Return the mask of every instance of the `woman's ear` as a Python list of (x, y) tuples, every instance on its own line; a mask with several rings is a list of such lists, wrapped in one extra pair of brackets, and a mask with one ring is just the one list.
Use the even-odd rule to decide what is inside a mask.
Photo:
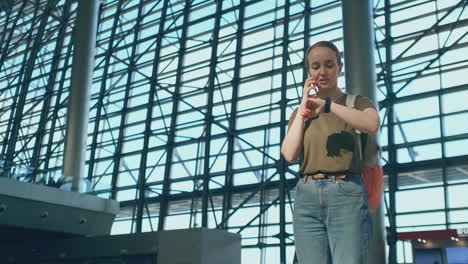
[(338, 64), (339, 67), (338, 76), (342, 73), (343, 63)]

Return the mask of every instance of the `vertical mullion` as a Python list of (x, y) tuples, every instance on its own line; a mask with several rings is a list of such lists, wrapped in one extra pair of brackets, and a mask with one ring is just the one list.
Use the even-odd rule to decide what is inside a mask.
[[(153, 95), (156, 94), (156, 87), (158, 79), (158, 73), (160, 58), (161, 48), (165, 24), (166, 20), (165, 19), (167, 12), (168, 1), (163, 1), (163, 6), (162, 8), (159, 29), (157, 36), (153, 66), (152, 74), (150, 84), (150, 88), (147, 106), (148, 104), (147, 116), (145, 122), (144, 141), (141, 159), (140, 161), (139, 178), (139, 182), (146, 182), (146, 172), (149, 145), (149, 141), (151, 134), (151, 124), (153, 116), (153, 110), (154, 104)], [(137, 218), (142, 218), (143, 210), (143, 203), (138, 203)], [(139, 201), (143, 201), (145, 198), (145, 192), (140, 190)], [(137, 224), (137, 232), (142, 227)]]
[[(32, 73), (34, 69), (34, 64), (38, 53), (42, 43), (41, 44), (42, 37), (46, 27), (48, 18), (47, 14), (50, 12), (53, 2), (48, 2), (46, 9), (42, 15), (30, 54), (29, 58), (25, 55), (19, 75), (20, 76), (18, 85), (12, 108), (15, 110), (11, 112), (10, 120), (12, 120), (9, 124), (7, 132), (5, 138), (6, 141), (3, 149), (5, 152), (5, 146), (6, 144), (5, 163), (4, 173), (6, 173), (10, 165), (12, 165), (15, 154), (15, 150), (17, 143), (18, 133), (21, 128), (21, 122), (23, 115), (23, 111), (25, 104)], [(34, 30), (31, 30), (28, 39), (28, 43), (32, 43)], [(34, 20), (37, 16), (38, 7), (35, 10)], [(8, 139), (8, 133), (10, 134)]]
[[(25, 50), (21, 68), (18, 73), (18, 81), (17, 88), (13, 97), (12, 100), (13, 101), (10, 109), (10, 116), (8, 120), (12, 120), (14, 117), (17, 110), (16, 107), (21, 85), (21, 79), (26, 66), (28, 61), (27, 50)], [(7, 153), (9, 147), (11, 128), (14, 122), (8, 122), (7, 128), (5, 132), (5, 136), (3, 141), (1, 154), (5, 161), (6, 160), (5, 156)], [(26, 41), (28, 44), (24, 46), (28, 47), (31, 45), (32, 35), (32, 30), (30, 30), (28, 37)], [(2, 54), (2, 58), (1, 65), (3, 65), (4, 59), (7, 55), (7, 47), (6, 45), (5, 50)], [(37, 18), (38, 9), (35, 10), (31, 23), (33, 23)], [(4, 173), (6, 173), (10, 164), (4, 164)], [(14, 28), (12, 28), (12, 33), (10, 37), (13, 35)], [(9, 38), (8, 43), (9, 44), (11, 38)], [(13, 87), (8, 87), (7, 90), (12, 88)], [(20, 17), (20, 15), (17, 16)]]
[[(0, 67), (4, 65), (4, 61), (6, 58), (8, 54), (8, 48), (10, 45), (11, 40), (14, 34), (15, 29), (19, 19), (22, 17), (21, 14), (23, 11), (27, 3), (26, 1), (23, 1), (23, 3), (18, 11), (16, 18), (15, 18), (9, 34), (6, 40), (4, 40), (4, 36), (5, 36), (8, 29), (6, 23), (4, 26), (1, 42), (0, 40), (0, 47), (3, 47), (3, 49), (0, 49)], [(9, 11), (9, 15), (13, 13), (12, 10), (10, 13)]]
[[(137, 202), (136, 232), (141, 234), (142, 230), (143, 213), (145, 198), (145, 192), (146, 182), (143, 174), (143, 178), (140, 173), (137, 182), (137, 191), (139, 196)], [(140, 0), (138, 9), (138, 13), (134, 36), (132, 44), (132, 51), (130, 61), (130, 68), (133, 69), (135, 68), (135, 60), (138, 43), (140, 27), (142, 19), (141, 19), (143, 11), (143, 0)], [(126, 109), (126, 104), (132, 84), (132, 75), (133, 70), (131, 70), (128, 77), (127, 82), (126, 88), (125, 107)], [(122, 137), (122, 140), (118, 141), (123, 145), (123, 133), (119, 133), (119, 139)], [(122, 129), (124, 122), (124, 118), (122, 118), (122, 122), (121, 127)], [(147, 112), (151, 112), (150, 108)], [(121, 153), (121, 146), (119, 150)], [(145, 168), (145, 166), (142, 167)]]
[[(140, 24), (141, 20), (137, 19), (136, 25), (134, 28), (134, 36), (132, 44), (124, 49), (131, 48), (131, 53), (129, 59), (129, 68), (127, 72), (127, 82), (126, 82), (122, 108), (121, 112), (121, 116), (118, 136), (117, 141), (117, 145), (113, 157), (113, 161), (114, 165), (112, 175), (112, 189), (113, 199), (117, 198), (117, 192), (116, 194), (118, 176), (120, 171), (120, 165), (122, 158), (122, 154), (123, 146), (125, 138), (125, 126), (127, 121), (128, 107), (128, 101), (132, 85), (134, 70), (135, 72), (135, 56), (138, 37), (140, 28)], [(142, 5), (139, 6), (138, 15), (141, 16)], [(141, 221), (141, 219), (136, 219), (137, 223)], [(141, 225), (139, 227), (141, 230)]]
[[(0, 52), (4, 51), (3, 50), (1, 47), (2, 47), (6, 36), (8, 31), (8, 27), (7, 27), (12, 17), (12, 13), (13, 13), (10, 8), (10, 11), (6, 11), (7, 15), (5, 19), (5, 23), (3, 24), (2, 31), (0, 39)], [(18, 19), (21, 16), (17, 16), (14, 23), (12, 27), (12, 29), (15, 28), (16, 23)], [(9, 36), (11, 37), (13, 33), (13, 30), (11, 30)], [(6, 57), (5, 53), (4, 55), (3, 53), (1, 57)], [(8, 46), (8, 43), (5, 47), (5, 51)], [(3, 63), (0, 63), (0, 65), (3, 65)], [(23, 7), (25, 4), (26, 3), (23, 3)]]
[(186, 0), (183, 15), (183, 21), (181, 37), (179, 42), (180, 46), (178, 53), (178, 58), (177, 73), (175, 83), (175, 90), (172, 96), (173, 100), (170, 128), (167, 141), (166, 159), (163, 182), (163, 188), (161, 196), (160, 210), (159, 215), (158, 230), (164, 230), (165, 219), (168, 214), (170, 189), (170, 175), (172, 164), (172, 158), (174, 150), (174, 141), (175, 137), (177, 112), (180, 99), (179, 92), (182, 81), (181, 77), (183, 70), (183, 57), (185, 53), (186, 45), (186, 39), (191, 2), (190, 0)]
[[(306, 57), (307, 55), (306, 53), (310, 45), (310, 34), (311, 12), (311, 8), (310, 1), (305, 1), (304, 20), (304, 46), (303, 50), (304, 52), (304, 56), (303, 61), (305, 62)], [(304, 69), (306, 69), (303, 73), (303, 80), (305, 80), (308, 78), (309, 74), (307, 70), (307, 68)], [(301, 96), (302, 94), (302, 89), (300, 94)], [(301, 98), (298, 99), (301, 100)]]
[(394, 126), (394, 111), (395, 93), (393, 92), (392, 69), (391, 60), (392, 62), (392, 48), (391, 19), (391, 5), (390, 0), (385, 0), (384, 4), (385, 14), (385, 29), (386, 37), (385, 41), (386, 59), (386, 76), (388, 88), (387, 96), (388, 100), (388, 113), (387, 120), (388, 142), (389, 165), (389, 169), (387, 173), (389, 178), (388, 182), (389, 190), (389, 209), (388, 214), (389, 220), (389, 224), (387, 241), (389, 246), (389, 264), (397, 264), (397, 251), (396, 244), (397, 240), (396, 217), (396, 192), (398, 188), (398, 175), (396, 172), (397, 159), (395, 143)]
[[(229, 130), (235, 132), (236, 130), (236, 119), (238, 95), (240, 80), (240, 71), (241, 57), (244, 20), (244, 11), (245, 7), (244, 0), (240, 0), (239, 9), (239, 14), (237, 23), (236, 42), (236, 48), (234, 58), (234, 75), (232, 81), (231, 114), (229, 118)], [(227, 152), (226, 173), (223, 203), (222, 226), (220, 227), (227, 230), (228, 224), (227, 218), (232, 207), (232, 199), (233, 177), (234, 174), (233, 169), (233, 164), (235, 137), (234, 133), (228, 133), (228, 147)]]
[[(442, 153), (441, 157), (442, 171), (442, 178), (444, 198), (444, 203), (445, 225), (446, 229), (449, 229), (449, 224), (450, 220), (449, 215), (449, 203), (448, 190), (447, 167), (447, 161), (445, 144), (446, 140), (444, 129), (445, 124), (443, 120), (444, 114), (442, 92), (443, 90), (442, 77), (442, 69), (441, 62), (440, 58), (442, 55), (440, 51), (441, 47), (440, 46), (440, 34), (439, 30), (436, 31), (438, 43), (438, 57), (439, 65), (438, 69), (439, 75), (439, 82), (440, 84), (438, 96), (439, 110), (439, 120), (441, 140), (441, 149)], [(436, 18), (439, 22), (439, 8), (436, 1), (434, 1), (436, 12)]]
[[(281, 108), (280, 125), (280, 142), (282, 142), (285, 136), (286, 121), (287, 97), (287, 83), (288, 63), (289, 53), (288, 48), (289, 44), (289, 40), (288, 36), (289, 32), (289, 14), (290, 0), (285, 0), (285, 10), (283, 32), (282, 52), (281, 89), (280, 110)], [(279, 226), (280, 232), (279, 236), (280, 242), (280, 264), (286, 264), (286, 227), (285, 229), (286, 221), (286, 209), (285, 202), (286, 198), (285, 193), (286, 189), (285, 187), (287, 183), (285, 176), (285, 168), (287, 165), (283, 156), (280, 155), (278, 170), (279, 176), (279, 206), (280, 213)]]
[[(55, 81), (58, 73), (58, 68), (60, 61), (60, 52), (64, 45), (65, 36), (67, 24), (62, 24), (57, 36), (55, 52), (52, 61), (52, 63), (44, 96), (44, 101), (38, 125), (37, 133), (35, 139), (35, 143), (33, 149), (30, 166), (34, 169), (33, 174), (33, 180), (37, 174), (38, 170), (38, 164), (40, 152), (42, 145), (45, 132), (45, 128), (47, 121), (48, 110), (49, 110), (53, 94), (53, 90)], [(71, 6), (71, 2), (65, 2), (63, 7), (63, 11), (62, 18), (65, 21), (69, 15), (70, 10)]]
[(215, 83), (217, 60), (217, 55), (221, 14), (222, 2), (216, 0), (216, 8), (215, 21), (212, 40), (210, 41), (211, 47), (211, 57), (210, 62), (209, 83), (207, 89), (208, 91), (207, 112), (205, 116), (205, 144), (204, 167), (203, 183), (202, 196), (202, 227), (208, 227), (208, 205), (209, 185), (210, 177), (209, 173), (210, 165), (210, 150), (211, 132), (211, 128), (213, 124), (214, 117), (212, 116), (213, 104), (213, 99), (215, 87)]
[[(110, 59), (112, 55), (116, 31), (122, 6), (123, 1), (119, 1), (116, 12), (114, 15), (114, 20), (109, 41), (109, 48), (106, 52), (105, 56), (105, 60), (100, 89), (97, 102), (96, 109), (96, 113), (94, 121), (94, 131), (93, 131), (91, 147), (88, 170), (88, 175), (87, 177), (90, 181), (92, 178), (93, 172), (95, 164), (97, 145), (98, 136), (100, 131), (99, 128), (102, 115), (103, 102), (106, 91), (106, 86), (110, 64)], [(116, 178), (113, 173), (111, 184), (111, 194), (110, 198), (115, 200), (116, 196), (115, 188), (116, 184)], [(103, 9), (101, 4), (101, 10)]]

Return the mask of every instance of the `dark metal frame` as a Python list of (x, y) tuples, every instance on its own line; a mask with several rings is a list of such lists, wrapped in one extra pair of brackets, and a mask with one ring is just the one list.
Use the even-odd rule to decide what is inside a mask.
[[(299, 98), (303, 81), (296, 79), (292, 85), (287, 78), (291, 72), (303, 68), (303, 64), (292, 61), (295, 52), (302, 56), (315, 33), (310, 27), (314, 14), (340, 5), (338, 0), (315, 8), (309, 0), (302, 3), (287, 1), (285, 5), (248, 18), (246, 9), (263, 1), (242, 1), (227, 8), (228, 1), (142, 1), (129, 8), (129, 2), (115, 0), (101, 3), (98, 22), (102, 25), (113, 18), (112, 27), (108, 29), (109, 37), (98, 40), (95, 70), (103, 73), (94, 79), (95, 88), (92, 97), (92, 115), (89, 122), (93, 125), (87, 159), (88, 172), (86, 178), (94, 184), (94, 194), (121, 201), (122, 211), (117, 220), (131, 222), (129, 232), (145, 232), (148, 228), (143, 224), (148, 221), (150, 230), (165, 230), (169, 216), (189, 215), (190, 220), (186, 227), (195, 227), (199, 216), (203, 227), (219, 228), (241, 233), (254, 227), (257, 232), (256, 244), (245, 244), (243, 248), (279, 248), (281, 264), (293, 259), (286, 252), (293, 244), (292, 236), (286, 230), (292, 224), (286, 217), (288, 210), (292, 210), (292, 190), (296, 180), (295, 165), (287, 164), (283, 157), (271, 155), (269, 149), (279, 149), (279, 143), (269, 143), (268, 135), (270, 131), (278, 131), (280, 141), (284, 138), (289, 109), (297, 105), (297, 100), (286, 97), (288, 89), (296, 89)], [(1, 116), (9, 114), (8, 122), (0, 122), (0, 139), (3, 143), (1, 154), (3, 176), (16, 176), (32, 182), (48, 182), (48, 177), (59, 178), (63, 152), (64, 122), (71, 65), (73, 15), (76, 11), (76, 3), (67, 0), (65, 6), (55, 6), (56, 1), (24, 1), (13, 6), (14, 12), (0, 11), (0, 20), (5, 21), (0, 39), (0, 70), (7, 72), (12, 71), (12, 66), (5, 64), (9, 56), (24, 55), (19, 71), (8, 77), (0, 73), (0, 83), (3, 79), (9, 87), (0, 87)], [(396, 263), (397, 249), (397, 216), (406, 214), (397, 212), (396, 197), (400, 188), (399, 173), (440, 168), (447, 207), (447, 187), (455, 184), (449, 181), (449, 167), (467, 165), (468, 156), (446, 157), (444, 142), (468, 138), (468, 133), (449, 136), (443, 135), (443, 112), (439, 103), (441, 138), (395, 144), (395, 128), (402, 127), (403, 122), (396, 121), (394, 104), (435, 96), (441, 100), (442, 95), (468, 90), (468, 84), (402, 97), (398, 93), (426, 72), (449, 50), (467, 46), (461, 40), (467, 33), (450, 45), (440, 46), (435, 57), (427, 61), (425, 67), (414, 71), (403, 87), (395, 91), (394, 84), (398, 73), (391, 69), (394, 63), (409, 60), (403, 56), (425, 36), (444, 30), (452, 31), (467, 24), (466, 19), (443, 25), (442, 20), (456, 10), (466, 7), (466, 1), (462, 1), (447, 10), (433, 26), (411, 36), (392, 37), (391, 15), (394, 9), (389, 0), (384, 0), (383, 8), (375, 10), (384, 14), (384, 40), (376, 42), (380, 57), (378, 83), (386, 97), (379, 106), (386, 111), (382, 122), (388, 129), (388, 159), (384, 167), (387, 178), (386, 187), (389, 198), (387, 202), (389, 263)], [(281, 86), (270, 90), (280, 94), (280, 100), (248, 112), (239, 110), (238, 100), (257, 97), (257, 94), (240, 97), (241, 85), (247, 81), (273, 75), (281, 78)], [(184, 74), (207, 66), (187, 68), (185, 58), (187, 51), (210, 47), (209, 70), (206, 84), (188, 93), (180, 93), (185, 83)], [(252, 64), (242, 62), (243, 57), (272, 48), (280, 48), (283, 53), (254, 62), (282, 59), (281, 68), (273, 68), (249, 77), (241, 76), (241, 69)], [(443, 150), (441, 159), (397, 164), (397, 149), (406, 148), (410, 151), (414, 146), (441, 142)], [(275, 27), (283, 24), (283, 38), (270, 43), (245, 48), (244, 37), (248, 34)], [(241, 117), (279, 110), (279, 122), (240, 129), (237, 122)], [(201, 114), (204, 118), (185, 125), (189, 127), (203, 127), (203, 133), (180, 141), (178, 118), (191, 111)], [(192, 25), (213, 19), (213, 34), (209, 40), (200, 39), (205, 33), (187, 37)], [(247, 160), (249, 151), (259, 153), (263, 158), (262, 164), (236, 169), (236, 154)], [(285, 16), (247, 29), (246, 22), (281, 9)], [(257, 212), (242, 226), (235, 225), (233, 220), (244, 208), (256, 208)], [(234, 181), (238, 173), (254, 172), (258, 183), (237, 186)], [(130, 136), (142, 141), (143, 149), (124, 153), (123, 144)], [(197, 146), (197, 156), (183, 160), (175, 148), (189, 145)], [(406, 39), (412, 39), (412, 44), (393, 59), (392, 46)], [(264, 132), (262, 147), (244, 138), (249, 132)], [(193, 190), (173, 194), (172, 184), (193, 182)], [(179, 164), (188, 172), (188, 176), (175, 179), (171, 178), (174, 163)], [(126, 119), (131, 113), (144, 108), (146, 112), (144, 119), (134, 123)], [(290, 38), (303, 34), (304, 46), (299, 50), (292, 50)], [(212, 14), (192, 20), (190, 14), (211, 5)], [(228, 88), (232, 90), (231, 99), (215, 102), (216, 93)], [(135, 183), (118, 187), (121, 173), (130, 173)], [(206, 95), (207, 102), (198, 108), (188, 98), (196, 95)], [(148, 99), (137, 107), (128, 107), (129, 102), (143, 93)], [(266, 217), (268, 210), (279, 207), (279, 219), (269, 222)], [(290, 24), (304, 20), (302, 32), (290, 34)], [(129, 126), (141, 126), (143, 134), (125, 134)], [(26, 26), (21, 14), (28, 11), (35, 25)], [(160, 28), (152, 35), (140, 35), (142, 31), (157, 24)], [(235, 30), (226, 41), (220, 31), (232, 26)], [(214, 154), (213, 141), (226, 139), (219, 151)], [(212, 171), (214, 161), (223, 163), (226, 171)], [(117, 101), (109, 103), (109, 99), (122, 89), (125, 95)], [(149, 91), (133, 95), (132, 90), (147, 84)], [(126, 164), (126, 157), (139, 156), (139, 164)], [(219, 106), (224, 106), (225, 116), (215, 116), (213, 110)], [(54, 43), (55, 51), (41, 52), (45, 44)], [(125, 191), (135, 191), (135, 197), (120, 200)], [(136, 12), (136, 17), (131, 21), (126, 21), (123, 16), (129, 12)], [(278, 226), (278, 234), (266, 235), (266, 229)], [(21, 174), (14, 170), (24, 165), (31, 170)], [(228, 82), (220, 81), (222, 74), (229, 74), (230, 69), (232, 73)], [(140, 62), (146, 52), (151, 52), (151, 61)], [(34, 87), (30, 84), (38, 80), (44, 81), (44, 87)], [(450, 208), (444, 208), (447, 229), (450, 224), (448, 217)], [(107, 156), (99, 154), (108, 147), (115, 151)], [(227, 21), (223, 15), (235, 14), (235, 21)], [(220, 68), (225, 61), (233, 63), (228, 70)], [(164, 153), (152, 164), (152, 153)], [(149, 42), (146, 50), (139, 50), (139, 43)], [(113, 124), (112, 118), (117, 116), (121, 118), (118, 127)], [(235, 45), (229, 55), (223, 54), (234, 41)], [(141, 69), (151, 65), (151, 77)], [(59, 24), (48, 28), (49, 17)], [(157, 180), (152, 179), (158, 170), (164, 171)], [(338, 24), (331, 24), (325, 31), (339, 28)], [(170, 47), (178, 48), (177, 53), (167, 54)], [(119, 52), (128, 52), (128, 59), (119, 57)], [(266, 238), (277, 238), (279, 243), (266, 242)], [(163, 123), (163, 128), (154, 129), (154, 123)], [(223, 130), (222, 134), (213, 130), (214, 125)], [(39, 76), (33, 76), (36, 69), (43, 71)], [(160, 13), (159, 17), (149, 21), (156, 12)], [(302, 71), (302, 79), (307, 78), (307, 72)], [(24, 44), (26, 51), (16, 49)], [(299, 6), (304, 9), (299, 14), (296, 10)], [(118, 83), (126, 76), (126, 84)], [(154, 139), (166, 142), (154, 144)], [(115, 70), (117, 64), (125, 69)], [(25, 117), (31, 124), (22, 123)], [(187, 43), (200, 43), (190, 47)], [(383, 49), (386, 60), (381, 59)], [(217, 161), (224, 154), (225, 160)], [(171, 66), (177, 58), (177, 66)], [(111, 139), (105, 141), (106, 133)], [(189, 163), (196, 164), (194, 170)], [(182, 106), (188, 109), (179, 111)]]

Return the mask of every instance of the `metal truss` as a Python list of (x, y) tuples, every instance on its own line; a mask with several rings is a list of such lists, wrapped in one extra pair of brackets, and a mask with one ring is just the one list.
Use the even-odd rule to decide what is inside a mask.
[[(467, 165), (465, 161), (447, 158), (443, 147), (440, 160), (426, 162), (416, 162), (414, 158), (417, 154), (412, 146), (431, 143), (446, 142), (456, 138), (444, 137), (442, 115), (439, 114), (441, 133), (442, 137), (429, 140), (409, 143), (401, 122), (394, 110), (394, 105), (406, 101), (434, 96), (438, 96), (439, 102), (442, 95), (467, 89), (466, 85), (455, 87), (444, 87), (434, 91), (407, 96), (398, 97), (398, 95), (415, 80), (425, 75), (434, 74), (434, 69), (438, 69), (437, 74), (441, 74), (444, 66), (440, 64), (440, 59), (447, 51), (458, 48), (467, 34), (466, 32), (448, 44), (453, 30), (466, 24), (467, 21), (461, 19), (466, 7), (466, 1), (460, 1), (456, 4), (445, 9), (432, 26), (421, 31), (396, 37), (392, 36), (391, 22), (390, 18), (393, 10), (414, 7), (423, 3), (413, 4), (408, 1), (400, 3), (401, 7), (391, 5), (390, 1), (385, 0), (381, 9), (375, 8), (375, 17), (384, 16), (383, 28), (376, 24), (376, 34), (382, 34), (382, 41), (375, 40), (378, 51), (379, 64), (381, 68), (377, 75), (378, 82), (382, 84), (385, 90), (380, 92), (385, 93), (385, 99), (380, 102), (380, 107), (385, 109), (385, 112), (382, 125), (386, 124), (388, 128), (388, 144), (385, 148), (388, 153), (387, 163), (384, 168), (388, 177), (387, 184), (389, 199), (386, 203), (388, 220), (390, 224), (387, 228), (387, 237), (389, 248), (389, 263), (397, 263), (397, 231), (396, 218), (397, 214), (395, 193), (405, 184), (402, 175), (409, 171), (408, 177), (413, 179), (413, 183), (405, 183), (411, 185), (421, 183), (427, 183), (440, 181), (436, 175), (432, 180), (430, 171), (436, 168), (442, 168), (441, 173), (437, 171), (437, 175), (441, 174), (442, 184), (447, 193), (449, 167), (462, 168)], [(444, 31), (449, 32), (442, 45), (436, 50), (431, 53), (436, 54), (423, 61), (414, 62), (405, 68), (399, 69), (399, 71), (413, 70), (403, 78), (404, 84), (395, 91), (393, 87), (394, 78), (398, 78), (398, 71), (392, 70), (392, 65), (405, 60), (415, 59), (405, 55), (426, 37)], [(411, 159), (409, 166), (404, 166), (397, 161), (397, 148), (406, 147)], [(405, 49), (396, 55), (392, 54), (392, 46), (403, 41), (410, 41)], [(395, 132), (393, 128), (398, 127), (405, 144), (395, 144)], [(449, 228), (447, 195), (445, 197), (446, 228)], [(446, 23), (446, 18), (454, 15), (458, 17), (453, 23)], [(410, 172), (418, 170), (422, 172), (419, 177)], [(385, 62), (383, 58), (380, 49), (385, 50)], [(466, 134), (456, 136), (466, 138)], [(418, 56), (426, 56), (429, 54), (422, 54)], [(439, 106), (440, 114), (443, 111)], [(424, 164), (429, 165), (426, 169)], [(440, 65), (435, 65), (436, 61)]]
[[(1, 152), (3, 163), (2, 174), (6, 176), (21, 177), (28, 175), (27, 179), (33, 181), (40, 181), (45, 179), (55, 149), (60, 148), (60, 142), (53, 142), (51, 137), (46, 135), (55, 132), (57, 124), (64, 120), (63, 113), (64, 102), (61, 98), (65, 78), (59, 79), (58, 75), (63, 68), (59, 69), (59, 63), (62, 58), (68, 61), (71, 52), (70, 48), (65, 55), (60, 53), (66, 47), (71, 47), (71, 38), (65, 39), (66, 32), (72, 30), (56, 20), (51, 20), (51, 13), (60, 12), (63, 20), (68, 20), (72, 14), (69, 3), (60, 7), (55, 6), (58, 1), (36, 2), (24, 1), (15, 5), (13, 12), (6, 13), (6, 19), (9, 23), (5, 24), (1, 40), (2, 53), (0, 61), (3, 84), (0, 91), (2, 98), (3, 109), (1, 114), (7, 123), (2, 130), (2, 148)], [(43, 144), (46, 139), (52, 144)], [(29, 50), (20, 50), (25, 48), (29, 46)], [(55, 54), (53, 49), (60, 51)], [(29, 25), (22, 27), (29, 21)], [(32, 123), (31, 120), (39, 120)], [(59, 143), (55, 147), (53, 143)], [(40, 158), (42, 152), (44, 158)]]
[[(279, 250), (279, 263), (291, 262), (293, 244), (291, 216), (297, 164), (287, 164), (279, 153), (280, 143), (285, 135), (289, 115), (299, 102), (303, 81), (308, 75), (302, 68), (303, 54), (311, 42), (322, 38), (341, 42), (339, 18), (320, 24), (319, 15), (338, 10), (341, 14), (339, 0), (316, 6), (313, 1), (270, 2), (266, 8), (261, 0), (216, 1), (200, 0), (184, 1), (108, 0), (100, 3), (95, 72), (92, 90), (87, 155), (87, 173), (83, 179), (91, 184), (90, 194), (120, 200), (121, 210), (115, 224), (123, 232), (141, 232), (167, 229), (199, 227), (220, 228), (243, 234), (243, 250), (260, 249), (260, 263), (275, 263), (266, 249)], [(31, 1), (16, 1), (11, 10), (0, 10), (0, 105), (1, 172), (3, 176), (39, 183), (46, 183), (61, 177), (66, 108), (70, 84), (72, 44), (77, 2), (70, 1)], [(416, 32), (394, 36), (393, 27), (404, 20), (391, 24), (393, 13), (435, 1), (412, 4), (407, 0), (393, 6), (389, 0), (375, 2), (378, 87), (381, 97), (382, 126), (387, 130), (385, 166), (388, 201), (390, 263), (396, 263), (397, 250), (396, 193), (402, 185), (410, 186), (425, 181), (440, 181), (446, 191), (451, 179), (466, 180), (466, 156), (448, 157), (443, 149), (441, 157), (434, 160), (417, 160), (417, 146), (468, 139), (468, 133), (445, 135), (442, 118), (468, 112), (464, 110), (447, 114), (440, 108), (439, 115), (401, 122), (395, 105), (420, 99), (443, 96), (467, 90), (467, 83), (451, 87), (440, 83), (440, 89), (405, 95), (415, 81), (426, 76), (439, 75), (468, 66), (466, 60), (443, 65), (442, 60), (448, 52), (468, 46), (465, 34), (451, 33), (466, 26), (466, 1), (436, 10), (437, 18), (433, 25)], [(413, 141), (404, 125), (430, 118), (440, 118), (440, 137)], [(413, 52), (417, 45), (434, 34), (440, 38), (441, 46), (423, 53)], [(404, 148), (410, 153), (411, 162), (398, 162), (398, 150)], [(408, 43), (397, 53), (391, 52), (401, 43)], [(397, 131), (404, 138), (403, 143), (396, 143)], [(394, 68), (400, 63), (407, 63), (405, 67)]]

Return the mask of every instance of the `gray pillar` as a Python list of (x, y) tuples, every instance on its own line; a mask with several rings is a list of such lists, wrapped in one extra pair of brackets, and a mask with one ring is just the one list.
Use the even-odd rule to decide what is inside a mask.
[[(376, 77), (374, 55), (374, 40), (373, 11), (372, 0), (354, 0), (356, 1), (342, 0), (343, 24), (344, 46), (344, 55), (346, 82), (346, 89), (348, 93), (358, 94), (369, 97), (378, 106), (376, 95)], [(383, 202), (380, 207), (376, 212), (372, 214), (373, 228), (373, 237), (371, 243), (371, 248), (369, 258), (369, 263), (386, 263), (385, 250), (385, 234)]]
[(63, 175), (66, 182), (72, 182), (71, 191), (79, 191), (79, 180), (83, 177), (88, 129), (89, 114), (90, 94), (94, 65), (98, 12), (98, 0), (88, 0), (84, 1), (78, 1), (77, 15), (77, 19), (74, 30), (74, 49), (71, 82), (71, 88), (69, 96), (64, 156), (63, 169)]

